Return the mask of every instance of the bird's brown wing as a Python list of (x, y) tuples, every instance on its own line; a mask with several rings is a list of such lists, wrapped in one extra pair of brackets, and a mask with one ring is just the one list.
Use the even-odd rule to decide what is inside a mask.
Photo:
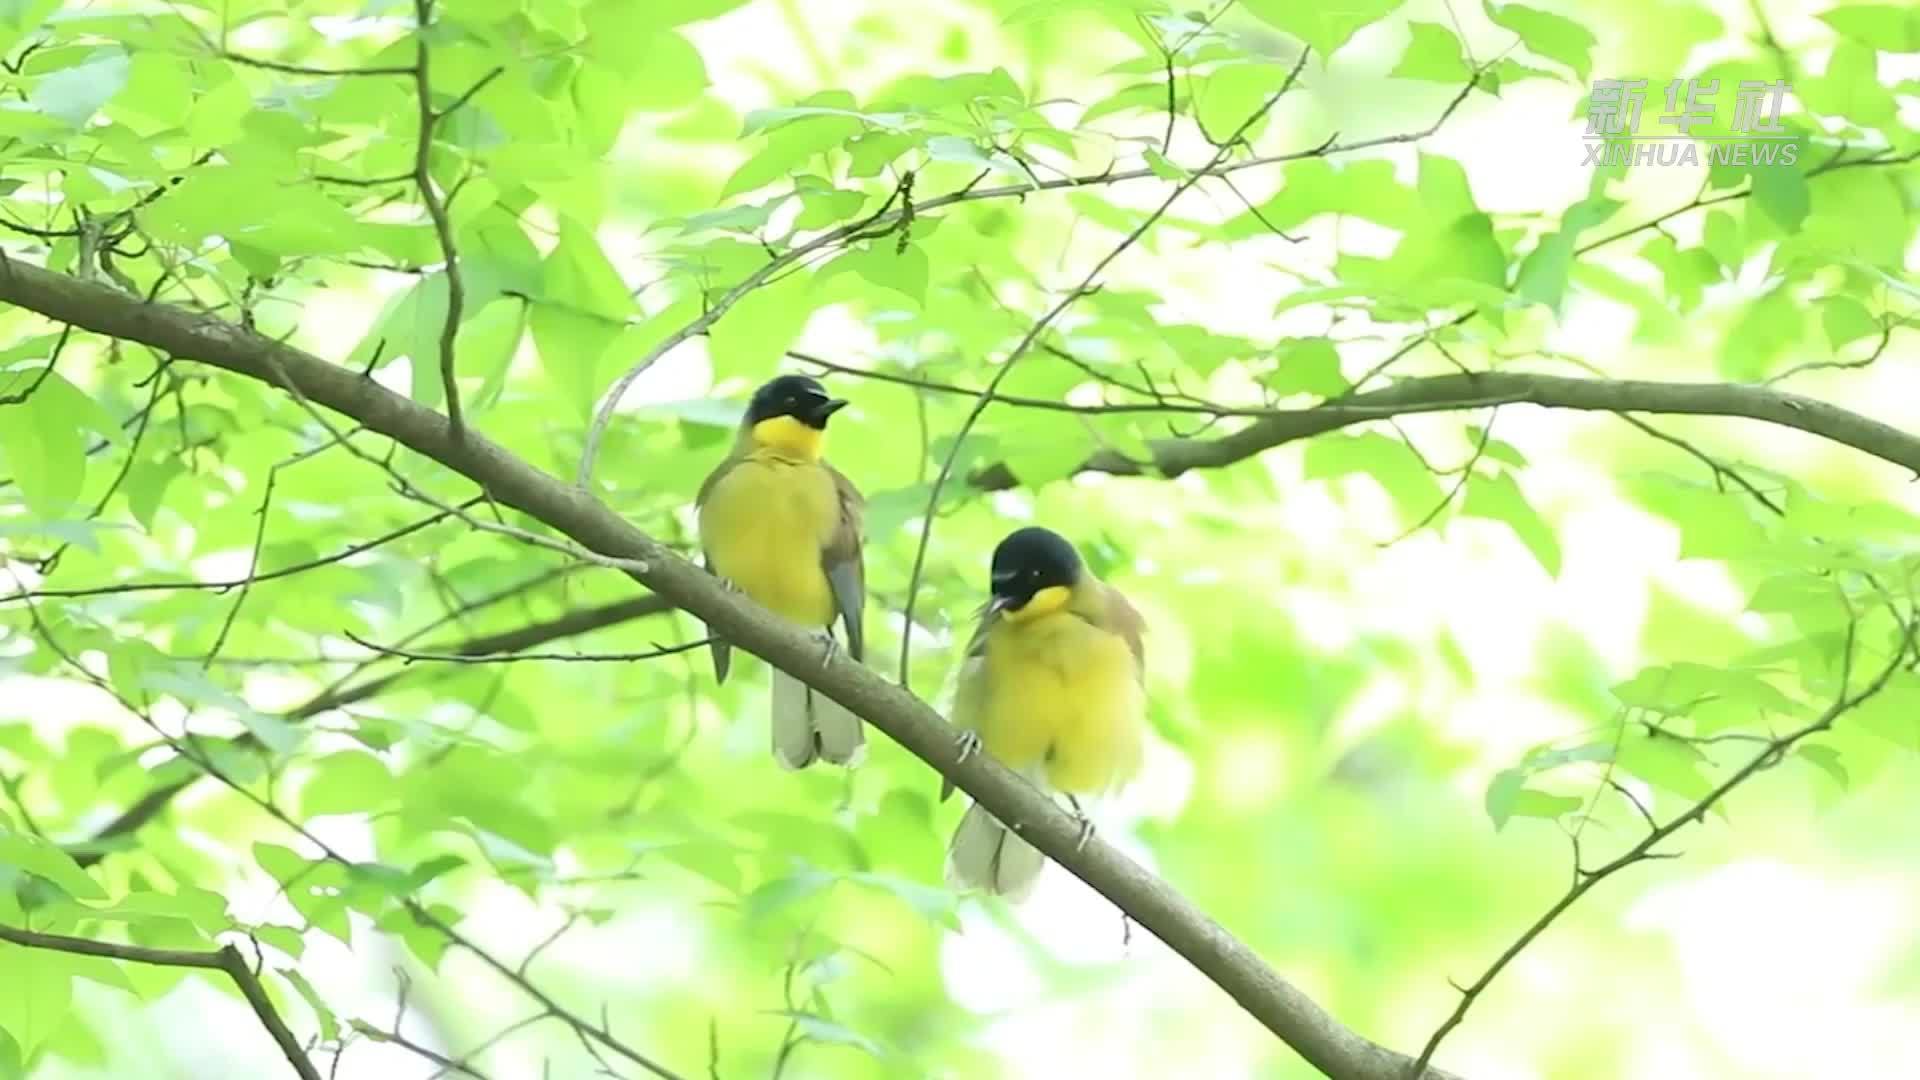
[(1143, 637), (1146, 621), (1121, 592), (1112, 586), (1102, 584), (1106, 594), (1106, 610), (1103, 617), (1097, 624), (1121, 637), (1126, 643), (1134, 658), (1137, 678), (1144, 684), (1145, 674)]
[(829, 582), (838, 614), (845, 627), (850, 655), (856, 660), (864, 659), (864, 586), (863, 541), (864, 498), (844, 475), (823, 461), (821, 465), (832, 479), (838, 496), (839, 520), (836, 529), (821, 552), (821, 565)]
[[(1001, 615), (990, 602), (981, 606), (975, 613), (976, 627), (966, 646), (951, 714), (951, 722), (964, 730), (970, 730), (980, 703), (979, 699), (984, 690), (985, 671), (984, 667), (989, 634)], [(943, 802), (953, 794), (955, 786), (951, 780), (943, 777), (939, 798)]]
[[(702, 506), (718, 483), (742, 458), (736, 453), (730, 453), (705, 478), (696, 493), (695, 502), (696, 509)], [(730, 645), (712, 632), (708, 626), (709, 643), (717, 683), (725, 683), (730, 667)], [(703, 565), (711, 574), (713, 570), (711, 555), (702, 548)]]

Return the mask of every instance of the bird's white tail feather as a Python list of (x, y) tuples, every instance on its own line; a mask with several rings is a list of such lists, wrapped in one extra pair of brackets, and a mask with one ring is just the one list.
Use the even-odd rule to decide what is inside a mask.
[(811, 712), (819, 756), (827, 762), (851, 768), (860, 765), (866, 757), (866, 741), (863, 722), (853, 713), (823, 693), (810, 690)]
[(1000, 895), (1014, 902), (1024, 899), (1030, 892), (1045, 864), (1045, 856), (1036, 848), (1004, 826), (977, 803), (970, 806), (957, 827), (950, 844), (945, 875), (949, 885), (957, 889), (977, 889)]
[(782, 767), (798, 770), (807, 767), (817, 758), (849, 767), (857, 766), (865, 757), (865, 737), (863, 725), (859, 718), (824, 694), (815, 691), (790, 674), (771, 666), (771, 743), (774, 756)]

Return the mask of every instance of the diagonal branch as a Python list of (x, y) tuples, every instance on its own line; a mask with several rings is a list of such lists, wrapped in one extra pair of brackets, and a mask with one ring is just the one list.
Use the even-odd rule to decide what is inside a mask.
[(0, 925), (0, 939), (18, 946), (167, 967), (193, 968), (223, 972), (233, 980), (301, 1080), (320, 1080), (320, 1075), (298, 1040), (280, 1016), (257, 976), (250, 970), (240, 952), (232, 944), (210, 951), (158, 949), (40, 932)]
[[(1841, 686), (1835, 701), (1816, 719), (1784, 735), (1765, 740), (1766, 745), (1696, 803), (1663, 824), (1652, 827), (1643, 838), (1615, 859), (1591, 871), (1576, 870), (1576, 882), (1513, 942), (1471, 985), (1463, 988), (1455, 1009), (1429, 1037), (1411, 1074), (1417, 1080), (1446, 1035), (1461, 1023), (1469, 1009), (1497, 976), (1568, 909), (1595, 886), (1625, 868), (1662, 856), (1654, 849), (1685, 826), (1704, 821), (1707, 812), (1759, 772), (1780, 761), (1788, 751), (1802, 740), (1830, 729), (1835, 721), (1879, 693), (1909, 658), (1914, 646), (1914, 625), (1906, 619), (1901, 622), (1899, 643), (1887, 664), (1861, 689), (1851, 693), (1849, 687), (1858, 620), (1848, 626), (1842, 661)], [(1635, 807), (1646, 813), (1636, 799)]]
[[(1486, 372), (1410, 378), (1379, 389), (1296, 410), (1256, 410), (1260, 418), (1238, 431), (1214, 439), (1150, 439), (1151, 473), (1172, 478), (1193, 469), (1226, 467), (1280, 445), (1368, 421), (1410, 414), (1456, 411), (1515, 404), (1584, 411), (1737, 417), (1762, 421), (1807, 432), (1920, 474), (1920, 438), (1890, 425), (1813, 398), (1752, 385), (1585, 378), (1518, 372)], [(1138, 476), (1150, 470), (1109, 451), (1091, 456), (1080, 470)], [(1019, 480), (1004, 463), (983, 468), (971, 478), (975, 487), (995, 491), (1015, 486)]]
[(1412, 1059), (1380, 1046), (1344, 1025), (1168, 884), (1154, 876), (1097, 835), (1084, 843), (1076, 818), (986, 754), (961, 759), (954, 729), (926, 704), (843, 653), (822, 665), (815, 638), (732, 590), (573, 484), (540, 471), (475, 430), (457, 438), (446, 418), (352, 371), (218, 318), (121, 295), (113, 289), (11, 260), (0, 262), (0, 300), (288, 390), (317, 407), (332, 410), (468, 477), (499, 502), (524, 512), (593, 551), (626, 560), (627, 572), (669, 604), (683, 608), (728, 640), (823, 692), (927, 762), (981, 804), (1175, 950), (1310, 1063), (1331, 1075), (1356, 1080), (1403, 1080)]

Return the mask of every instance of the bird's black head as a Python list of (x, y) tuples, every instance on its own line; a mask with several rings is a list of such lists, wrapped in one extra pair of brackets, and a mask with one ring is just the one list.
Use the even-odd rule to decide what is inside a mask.
[[(1052, 603), (1040, 605), (1052, 610), (1065, 601), (1065, 591), (1080, 581), (1085, 569), (1074, 547), (1059, 534), (1038, 526), (1029, 526), (1008, 534), (996, 548), (992, 556), (990, 578), (993, 608), (1013, 613), (1020, 613), (1041, 593), (1056, 598)], [(1061, 592), (1046, 593), (1056, 588)]]
[(763, 384), (755, 393), (749, 403), (746, 417), (749, 427), (770, 419), (789, 416), (812, 429), (822, 432), (833, 414), (848, 404), (847, 400), (831, 398), (820, 382), (810, 376), (792, 374), (779, 376)]

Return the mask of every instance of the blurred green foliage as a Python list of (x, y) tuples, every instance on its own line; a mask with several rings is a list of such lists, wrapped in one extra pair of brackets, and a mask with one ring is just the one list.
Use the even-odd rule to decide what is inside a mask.
[[(951, 456), (914, 612), (911, 686), (937, 696), (984, 587), (986, 554), (1012, 521), (1059, 527), (1149, 614), (1155, 758), (1103, 827), (1348, 1024), (1388, 1045), (1417, 1051), (1468, 981), (1568, 886), (1570, 834), (1595, 866), (1715, 788), (1755, 746), (1814, 720), (1897, 651), (1920, 530), (1902, 470), (1847, 448), (1741, 421), (1545, 414), (1517, 405), (1382, 419), (1176, 478), (1074, 475), (1096, 452), (1143, 463), (1168, 441), (1223, 438), (1256, 413), (1467, 367), (1623, 379), (1770, 381), (1911, 428), (1919, 21), (1892, 4), (1791, 12), (1685, 4), (1242, 3), (1193, 12), (1156, 0), (800, 4), (795, 0), (440, 0), (426, 29), (396, 1), (27, 3), (0, 8), (0, 223), (11, 257), (258, 328), (444, 408), (437, 351), (450, 295), (442, 240), (419, 204), (416, 49), (429, 49), (433, 128), (424, 166), (446, 202), (465, 300), (454, 346), (468, 422), (544, 471), (573, 476), (595, 406), (621, 372), (718, 303), (729, 310), (639, 378), (599, 453), (594, 494), (686, 551), (693, 491), (724, 448), (746, 390), (777, 369), (819, 372), (857, 403), (835, 420), (828, 454), (867, 492), (872, 663), (893, 676), (915, 552), (939, 468)], [(1057, 868), (1030, 910), (1013, 912), (949, 894), (939, 871), (953, 819), (930, 769), (884, 738), (859, 772), (778, 773), (766, 755), (760, 665), (716, 689), (699, 651), (636, 663), (566, 661), (693, 640), (699, 625), (673, 612), (608, 622), (504, 664), (402, 659), (360, 641), (437, 654), (635, 596), (626, 577), (433, 513), (275, 390), (9, 309), (0, 316), (0, 818), (0, 924), (181, 949), (252, 937), (279, 1005), (349, 1075), (434, 1075), (393, 1030), (459, 1058), (526, 1016), (512, 983), (402, 906), (413, 899), (514, 971), (685, 1077), (1308, 1076), (1307, 1066)], [(1874, 880), (1908, 912), (1836, 951), (1881, 958), (1840, 1000), (1920, 1020), (1912, 838), (1920, 678), (1900, 669), (1882, 691), (1742, 789), (1665, 861), (1601, 886), (1482, 999), (1438, 1060), (1469, 1075), (1594, 1077), (1852, 1074), (1818, 1038), (1775, 1045), (1767, 1009), (1741, 998), (1729, 1020), (1686, 943), (1726, 911), (1658, 924), (1636, 900), (1772, 859), (1813, 880)], [(0, 1076), (279, 1075), (265, 1035), (244, 1024), (180, 1031), (168, 993), (234, 994), (223, 977), (0, 945)], [(1788, 80), (1797, 166), (1579, 167), (1589, 79), (1647, 77), (1649, 120), (1668, 79), (1717, 77), (1722, 130), (1741, 80)], [(975, 397), (1029, 326), (1286, 80), (1304, 45), (1314, 51), (1283, 102), (1005, 376), (1001, 396), (1119, 411), (996, 405), (954, 446)], [(491, 1077), (591, 1074), (588, 1041), (550, 1021), (521, 1028), (469, 1064)], [(452, 503), (475, 493), (446, 468), (402, 452), (387, 463), (406, 484)], [(188, 785), (137, 831), (108, 826), (150, 791)], [(205, 779), (164, 741), (184, 739), (251, 796)], [(966, 480), (997, 462), (1018, 485), (989, 493)], [(330, 862), (264, 802), (359, 864)], [(1779, 978), (1829, 985), (1817, 955)], [(1865, 1019), (1846, 1038), (1891, 1048)]]

